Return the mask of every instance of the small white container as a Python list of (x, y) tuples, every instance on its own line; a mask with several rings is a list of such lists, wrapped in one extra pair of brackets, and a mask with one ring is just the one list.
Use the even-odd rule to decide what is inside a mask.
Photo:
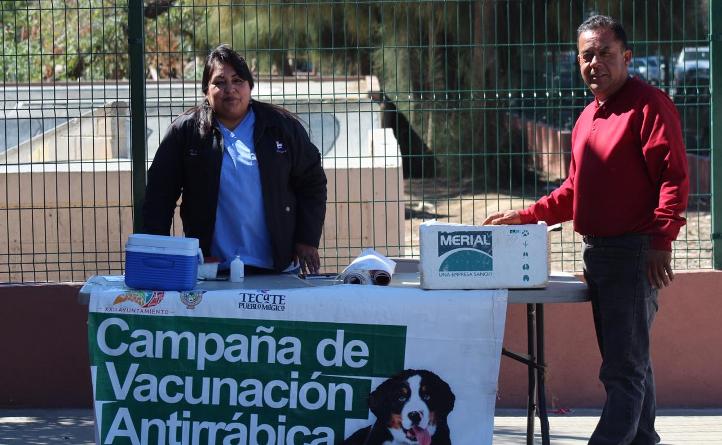
[(230, 264), (230, 278), (229, 276), (231, 282), (240, 282), (244, 280), (244, 263), (237, 254), (234, 259)]

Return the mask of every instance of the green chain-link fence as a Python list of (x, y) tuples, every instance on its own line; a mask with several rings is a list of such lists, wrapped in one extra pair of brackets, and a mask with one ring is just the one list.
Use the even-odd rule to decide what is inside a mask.
[[(679, 108), (693, 183), (686, 225), (675, 244), (674, 264), (677, 269), (709, 269), (722, 263), (721, 251), (713, 252), (715, 199), (712, 185), (715, 131), (710, 109), (719, 106), (713, 64), (721, 59), (711, 11), (721, 8), (716, 0), (553, 1), (543, 0), (415, 1), (116, 0), (10, 1), (0, 2), (3, 113), (0, 117), (0, 281), (78, 281), (92, 274), (122, 273), (124, 242), (138, 220), (146, 169), (171, 119), (201, 100), (199, 80), (205, 54), (219, 43), (229, 43), (247, 58), (257, 80), (253, 97), (283, 106), (299, 115), (321, 153), (329, 181), (329, 201), (321, 250), (326, 271), (337, 271), (364, 247), (374, 247), (392, 256), (418, 256), (418, 226), (429, 219), (479, 225), (490, 211), (527, 205), (557, 186), (566, 174), (573, 121), (591, 97), (580, 79), (576, 62), (576, 26), (594, 11), (615, 16), (625, 24), (635, 54), (629, 71), (666, 90)], [(580, 244), (569, 223), (551, 237), (552, 269), (580, 271)]]

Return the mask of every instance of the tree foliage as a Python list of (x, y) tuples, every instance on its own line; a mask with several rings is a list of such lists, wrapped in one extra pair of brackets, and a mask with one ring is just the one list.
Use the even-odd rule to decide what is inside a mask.
[(94, 80), (124, 77), (127, 71), (127, 1), (77, 0), (55, 1), (23, 1), (3, 2), (2, 27), (2, 73), (4, 82), (30, 82), (56, 80), (81, 79)]
[(703, 38), (706, 34), (708, 6), (706, 0), (679, 2), (624, 2), (608, 0), (562, 2), (545, 0), (505, 1), (480, 0), (474, 1), (360, 2), (324, 0), (304, 1), (261, 0), (232, 2), (208, 0), (206, 27), (197, 33), (197, 47), (211, 47), (222, 42), (230, 43), (245, 54), (259, 73), (291, 74), (295, 66), (289, 60), (305, 59), (319, 76), (377, 75), (386, 96), (411, 124), (424, 147), (416, 147), (416, 154), (435, 156), (444, 176), (483, 176), (496, 188), (500, 178), (523, 177), (518, 134), (514, 134), (513, 114), (521, 107), (530, 110), (559, 110), (563, 112), (536, 111), (532, 119), (567, 125), (573, 123), (573, 115), (584, 102), (584, 87), (574, 65), (576, 27), (592, 13), (609, 14), (622, 20), (638, 53), (670, 56), (678, 51), (683, 39)]
[[(512, 116), (521, 109), (533, 111), (532, 119), (570, 123), (584, 89), (573, 65), (577, 26), (592, 13), (606, 13), (622, 20), (637, 53), (670, 56), (680, 50), (684, 40), (704, 42), (707, 36), (708, 0), (623, 2), (618, 0), (552, 1), (546, 0), (355, 1), (345, 0), (145, 0), (146, 67), (149, 78), (200, 77), (199, 60), (218, 43), (229, 43), (246, 56), (255, 73), (289, 75), (300, 71), (340, 79), (350, 76), (377, 75), (386, 98), (412, 127), (399, 138), (414, 134), (415, 153), (436, 157), (443, 176), (481, 176), (498, 185), (499, 178), (521, 177), (514, 162), (519, 159)], [(127, 0), (2, 0), (0, 12), (2, 47), (0, 76), (4, 82), (119, 79), (128, 77), (127, 36)]]
[[(129, 72), (128, 57), (128, 0), (3, 0), (1, 4), (0, 17), (2, 32), (1, 76), (4, 83), (44, 82), (48, 81), (122, 79), (127, 78)], [(149, 70), (156, 72), (159, 77), (177, 77), (181, 73), (186, 52), (195, 53), (192, 40), (187, 30), (195, 28), (198, 11), (192, 8), (166, 8), (166, 13), (145, 21), (147, 63)]]

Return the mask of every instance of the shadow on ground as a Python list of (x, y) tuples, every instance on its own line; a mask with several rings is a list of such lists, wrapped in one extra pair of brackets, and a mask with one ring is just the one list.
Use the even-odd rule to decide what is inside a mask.
[(94, 419), (90, 410), (74, 410), (51, 416), (44, 413), (41, 418), (36, 413), (20, 411), (4, 412), (0, 418), (0, 444), (7, 445), (51, 445), (55, 444), (74, 445), (94, 445)]

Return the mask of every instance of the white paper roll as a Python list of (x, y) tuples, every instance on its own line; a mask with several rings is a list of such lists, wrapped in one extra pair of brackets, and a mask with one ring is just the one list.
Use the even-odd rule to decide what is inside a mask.
[(396, 263), (379, 253), (373, 249), (364, 249), (358, 257), (351, 262), (337, 278), (345, 284), (363, 284), (388, 285), (395, 269)]
[(372, 280), (370, 276), (368, 271), (359, 270), (357, 271), (353, 270), (341, 274), (343, 277), (343, 284), (361, 284), (363, 285), (372, 284)]

